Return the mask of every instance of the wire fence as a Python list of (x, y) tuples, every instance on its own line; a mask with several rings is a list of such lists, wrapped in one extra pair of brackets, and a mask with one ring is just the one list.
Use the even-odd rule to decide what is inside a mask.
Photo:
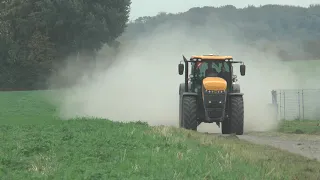
[(274, 90), (271, 92), (272, 96), (272, 104), (276, 106), (278, 114), (278, 119), (289, 120), (320, 120), (320, 89), (291, 89), (289, 90)]

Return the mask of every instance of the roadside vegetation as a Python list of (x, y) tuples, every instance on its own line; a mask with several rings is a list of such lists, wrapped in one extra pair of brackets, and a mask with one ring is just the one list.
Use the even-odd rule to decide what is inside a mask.
[(289, 179), (320, 179), (320, 163), (315, 161), (267, 146), (255, 145), (240, 140), (235, 136), (216, 136), (163, 126), (151, 127), (142, 122), (128, 123), (113, 122), (105, 119), (83, 119), (63, 120), (59, 119), (56, 107), (47, 102), (46, 95), (51, 92), (10, 92), (0, 93), (1, 116), (0, 123), (0, 175), (2, 179), (133, 179), (220, 179), (224, 180), (243, 179)]
[(281, 121), (280, 125), (278, 129), (279, 132), (286, 133), (303, 134), (307, 134), (320, 135), (320, 120), (295, 120), (291, 121)]

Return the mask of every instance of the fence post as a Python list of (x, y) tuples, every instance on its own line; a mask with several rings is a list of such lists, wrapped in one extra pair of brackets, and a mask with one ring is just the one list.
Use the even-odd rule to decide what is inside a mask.
[(280, 92), (279, 97), (280, 95), (279, 99), (280, 97), (279, 108), (280, 120), (282, 120), (282, 92), (283, 91), (279, 90)]
[(305, 119), (304, 114), (305, 113), (304, 106), (304, 91), (302, 88), (301, 92), (302, 106), (302, 120), (304, 120)]
[(299, 113), (298, 117), (300, 121), (301, 119), (301, 113), (300, 110), (301, 109), (300, 105), (301, 107), (300, 102), (300, 91), (298, 88), (298, 109)]
[(272, 96), (272, 107), (273, 113), (275, 110), (275, 117), (278, 121), (279, 114), (278, 109), (277, 94), (277, 91), (276, 90), (272, 90), (271, 92)]
[(286, 105), (285, 92), (283, 92), (284, 106), (283, 104), (284, 108), (284, 120), (286, 120)]
[(273, 90), (271, 91), (272, 95), (272, 104), (277, 104), (277, 94), (275, 90)]

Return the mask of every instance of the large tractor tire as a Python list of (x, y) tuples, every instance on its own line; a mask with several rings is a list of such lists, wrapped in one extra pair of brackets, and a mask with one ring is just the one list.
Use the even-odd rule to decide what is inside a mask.
[(185, 84), (183, 83), (181, 83), (179, 87), (179, 128), (183, 128), (182, 119), (183, 119), (182, 112), (182, 99), (183, 95), (182, 97), (183, 92), (185, 92)]
[(197, 117), (196, 110), (197, 112), (197, 104), (196, 97), (192, 96), (183, 96), (180, 102), (180, 116), (179, 123), (180, 127), (187, 129), (196, 131), (198, 126)]
[(243, 135), (244, 123), (244, 110), (243, 97), (241, 96), (231, 96), (230, 99), (231, 108), (230, 111), (229, 118), (225, 119), (222, 123), (222, 134), (230, 134)]

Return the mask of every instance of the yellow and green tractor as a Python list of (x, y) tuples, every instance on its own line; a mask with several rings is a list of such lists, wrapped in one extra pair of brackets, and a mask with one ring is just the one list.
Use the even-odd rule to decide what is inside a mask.
[(203, 122), (206, 123), (216, 123), (222, 130), (222, 134), (233, 134), (242, 135), (244, 127), (244, 110), (243, 93), (240, 92), (240, 85), (236, 83), (237, 81), (237, 77), (233, 72), (233, 64), (240, 63), (240, 72), (241, 76), (245, 76), (246, 67), (242, 61), (234, 61), (232, 56), (204, 55), (200, 56), (192, 56), (188, 61), (183, 55), (183, 59), (178, 66), (179, 75), (185, 74), (184, 83), (181, 83), (179, 89), (179, 127), (196, 131), (198, 126)]

